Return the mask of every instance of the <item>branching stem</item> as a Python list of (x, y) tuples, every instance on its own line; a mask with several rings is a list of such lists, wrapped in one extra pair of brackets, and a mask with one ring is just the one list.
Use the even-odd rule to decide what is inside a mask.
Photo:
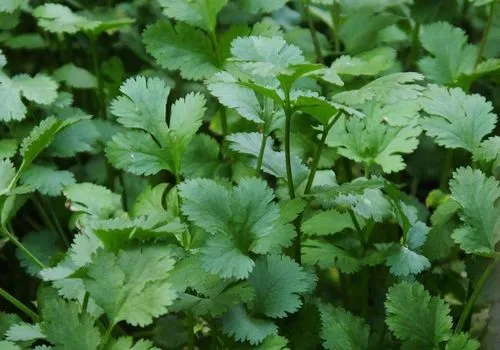
[(36, 323), (39, 321), (39, 316), (22, 302), (13, 296), (2, 288), (0, 288), (0, 296), (2, 297), (13, 305), (28, 316)]
[(475, 63), (477, 67), (482, 57), (484, 52), (488, 36), (491, 29), (492, 24), (494, 15), (495, 7), (499, 0), (495, 0), (490, 4), (489, 9), (488, 17), (486, 27), (484, 30), (479, 47)]
[(319, 42), (317, 34), (312, 18), (310, 10), (308, 3), (308, 0), (304, 0), (303, 2), (304, 8), (304, 12), (306, 19), (308, 23), (309, 29), (311, 36), (315, 52), (316, 57), (316, 61), (319, 63), (323, 63), (323, 56), (321, 51), (321, 47)]

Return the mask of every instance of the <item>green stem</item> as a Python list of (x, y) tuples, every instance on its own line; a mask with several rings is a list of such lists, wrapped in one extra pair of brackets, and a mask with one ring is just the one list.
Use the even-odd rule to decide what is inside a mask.
[(56, 213), (51, 204), (49, 200), (46, 200), (45, 202), (51, 216), (56, 228), (56, 230), (59, 234), (65, 246), (65, 247), (69, 247), (70, 245), (65, 233), (59, 220)]
[(82, 305), (82, 314), (87, 312), (89, 300), (90, 299), (90, 295), (88, 291), (86, 291), (84, 297)]
[(418, 56), (419, 46), (419, 35), (421, 24), (419, 23), (415, 23), (412, 34), (412, 42), (410, 52), (408, 55), (407, 61), (407, 65), (408, 69), (412, 68), (414, 65), (415, 61)]
[(194, 350), (194, 318), (192, 314), (193, 313), (188, 313), (187, 316), (187, 320), (188, 326), (187, 324), (188, 330), (188, 350)]
[(28, 250), (17, 238), (4, 227), (2, 229), (2, 234), (15, 245), (22, 251), (38, 266), (42, 269), (46, 267), (41, 261)]
[(219, 112), (221, 124), (221, 127), (223, 136), (227, 135), (228, 134), (228, 130), (227, 117), (226, 110), (224, 106), (220, 105), (219, 108)]
[(309, 28), (311, 35), (314, 48), (316, 57), (316, 61), (319, 63), (323, 63), (323, 56), (321, 50), (321, 48), (314, 25), (309, 7), (307, 1), (309, 0), (304, 0), (303, 2), (304, 8), (304, 12)]
[(490, 4), (490, 6), (487, 23), (486, 27), (483, 33), (479, 47), (479, 48), (475, 63), (477, 67), (483, 55), (485, 48), (487, 40), (492, 24), (495, 7), (498, 1), (496, 0)]
[(97, 40), (95, 36), (91, 34), (89, 37), (90, 43), (90, 48), (94, 70), (94, 74), (96, 75), (98, 87), (97, 85), (97, 99), (99, 107), (99, 112), (102, 117), (106, 117), (105, 108), (106, 101), (105, 103), (104, 89), (102, 76), (97, 55), (97, 47), (96, 42)]
[(496, 265), (497, 259), (493, 259), (493, 260), (483, 272), (480, 277), (476, 284), (472, 293), (463, 310), (457, 325), (454, 332), (457, 334), (462, 331), (463, 328), (471, 313), (472, 309), (475, 304), (480, 293), (486, 281)]
[(57, 232), (56, 228), (55, 227), (51, 221), (48, 215), (39, 199), (37, 194), (36, 194), (31, 198), (37, 212), (45, 225), (51, 230), (55, 232)]
[(33, 320), (33, 322), (37, 323), (39, 319), (39, 316), (33, 311), (19, 300), (6, 291), (2, 288), (0, 288), (0, 296), (1, 296), (17, 308), (28, 316)]
[(105, 349), (105, 347), (109, 341), (109, 340), (111, 336), (112, 331), (114, 327), (114, 323), (110, 323), (106, 331), (101, 343), (100, 350)]
[(267, 140), (267, 137), (265, 133), (263, 133), (258, 157), (257, 162), (256, 169), (255, 169), (257, 178), (260, 174), (260, 170), (262, 166), (265, 149)]
[(324, 128), (321, 139), (315, 154), (306, 186), (303, 194), (308, 194), (311, 190), (315, 175), (326, 141), (328, 135), (330, 130), (335, 124), (340, 117), (342, 113), (340, 110), (334, 117), (331, 123), (330, 123)]
[(354, 213), (350, 208), (348, 211), (348, 212), (354, 225), (356, 231), (362, 247), (362, 256), (360, 257), (363, 257), (365, 252), (365, 238), (363, 232), (359, 223)]
[(340, 50), (340, 42), (338, 32), (339, 32), (340, 22), (340, 8), (339, 4), (336, 0), (331, 8), (331, 16), (334, 28), (332, 28), (332, 32), (334, 43), (335, 54), (339, 54)]
[(295, 192), (293, 180), (293, 176), (291, 164), (291, 151), (290, 146), (291, 130), (291, 124), (292, 114), (288, 111), (286, 116), (285, 131), (285, 153), (286, 169), (288, 188), (290, 200), (295, 198)]
[(448, 187), (448, 181), (452, 171), (454, 154), (452, 149), (448, 149), (446, 152), (445, 160), (443, 170), (441, 175), (440, 184), (440, 189), (444, 191), (446, 191)]

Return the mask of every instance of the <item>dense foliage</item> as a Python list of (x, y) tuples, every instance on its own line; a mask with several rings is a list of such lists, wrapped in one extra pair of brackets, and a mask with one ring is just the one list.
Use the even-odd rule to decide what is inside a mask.
[(497, 349), (500, 342), (499, 246), (500, 235), (500, 141), (497, 124), (500, 95), (500, 0), (190, 0), (76, 1), (0, 0), (0, 350), (77, 350), (224, 349), (377, 349), (454, 350)]

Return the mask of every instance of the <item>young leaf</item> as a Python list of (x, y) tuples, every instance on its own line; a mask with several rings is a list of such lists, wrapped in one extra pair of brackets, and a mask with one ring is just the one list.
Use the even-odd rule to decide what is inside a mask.
[(186, 79), (193, 80), (201, 80), (210, 77), (219, 70), (219, 65), (209, 37), (203, 32), (183, 23), (179, 23), (174, 27), (169, 21), (160, 21), (147, 27), (143, 34), (143, 38), (146, 49), (157, 61), (162, 67), (172, 70), (180, 70), (181, 76)]
[(391, 287), (388, 292), (385, 306), (387, 315), (386, 322), (388, 327), (395, 336), (402, 341), (408, 349), (413, 348), (430, 349), (439, 348), (441, 342), (448, 340), (451, 336), (452, 320), (449, 307), (444, 300), (437, 297), (433, 297), (426, 291), (422, 285), (416, 282), (402, 282)]
[(88, 268), (88, 276), (84, 278), (85, 287), (97, 304), (105, 310), (112, 323), (115, 324), (123, 320), (132, 325), (146, 326), (152, 322), (154, 317), (161, 316), (167, 312), (167, 306), (171, 305), (176, 297), (176, 292), (168, 282), (168, 272), (173, 268), (174, 262), (169, 252), (159, 247), (146, 247), (139, 249), (120, 251), (117, 255), (101, 250), (96, 254)]
[(224, 315), (222, 319), (223, 331), (230, 336), (234, 337), (238, 341), (248, 341), (253, 345), (259, 344), (267, 337), (273, 335), (277, 335), (278, 331), (278, 327), (273, 322), (269, 320), (258, 318), (252, 315), (248, 314), (244, 307), (242, 305), (234, 307), (231, 311)]
[(52, 166), (48, 165), (39, 165), (33, 164), (25, 170), (20, 180), (20, 183), (28, 185), (43, 194), (50, 196), (57, 196), (61, 194), (63, 189), (67, 186), (74, 184), (76, 181), (73, 174), (69, 171), (63, 170), (58, 170)]
[(369, 350), (369, 345), (370, 327), (360, 318), (355, 316), (342, 308), (336, 308), (328, 304), (321, 303), (319, 307), (321, 318), (321, 338), (324, 340), (323, 345), (326, 349), (335, 350)]
[(227, 4), (228, 0), (196, 0), (192, 1), (174, 0), (160, 0), (159, 3), (164, 9), (163, 13), (167, 16), (175, 19), (214, 33), (215, 29), (218, 12)]
[(69, 202), (70, 210), (77, 212), (82, 212), (105, 219), (110, 217), (122, 209), (121, 196), (112, 192), (108, 189), (102, 186), (96, 185), (89, 183), (79, 183), (67, 187), (63, 192)]
[(445, 22), (436, 22), (423, 27), (420, 33), (420, 40), (423, 47), (435, 57), (427, 56), (421, 59), (418, 63), (420, 69), (427, 77), (440, 84), (452, 84), (456, 82), (460, 75), (472, 73), (475, 66), (475, 61), (477, 54), (477, 49), (474, 45), (467, 44), (467, 37), (464, 31)]
[(95, 321), (88, 313), (81, 313), (79, 304), (72, 302), (68, 302), (58, 297), (53, 293), (43, 293), (42, 298), (41, 313), (43, 320), (41, 324), (41, 328), (47, 340), (55, 346), (54, 349), (58, 349), (93, 350), (97, 349), (101, 341), (101, 336), (98, 328), (94, 325)]
[(463, 148), (472, 153), (479, 146), (483, 138), (493, 130), (497, 121), (497, 117), (493, 112), (492, 104), (479, 95), (467, 95), (459, 88), (449, 89), (435, 85), (431, 85), (425, 92), (421, 101), (424, 111), (428, 113), (430, 117), (422, 119), (421, 123), (427, 134), (435, 139), (438, 144), (447, 148)]
[(453, 232), (452, 237), (455, 241), (466, 253), (487, 254), (494, 254), (496, 244), (500, 241), (500, 233), (498, 229), (500, 224), (500, 207), (497, 202), (500, 197), (500, 184), (492, 177), (488, 177), (479, 170), (474, 170), (469, 167), (465, 168), (459, 168), (453, 175), (450, 186), (452, 197), (460, 206), (459, 215), (464, 224)]
[(267, 316), (273, 318), (283, 318), (289, 313), (294, 313), (303, 305), (299, 295), (305, 292), (311, 288), (311, 277), (295, 262), (286, 256), (274, 255), (268, 255), (257, 260), (254, 269), (248, 279), (249, 284), (255, 288), (255, 300), (253, 304), (253, 311)]

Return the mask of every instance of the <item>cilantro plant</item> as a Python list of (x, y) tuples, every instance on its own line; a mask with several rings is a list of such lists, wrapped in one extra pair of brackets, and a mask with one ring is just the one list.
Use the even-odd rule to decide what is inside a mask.
[(500, 97), (500, 5), (498, 0), (232, 0), (78, 1), (0, 0), (0, 341), (0, 350), (299, 349), (371, 349), (460, 350), (497, 349), (500, 337), (500, 300), (496, 288), (500, 280), (500, 138), (497, 125)]

